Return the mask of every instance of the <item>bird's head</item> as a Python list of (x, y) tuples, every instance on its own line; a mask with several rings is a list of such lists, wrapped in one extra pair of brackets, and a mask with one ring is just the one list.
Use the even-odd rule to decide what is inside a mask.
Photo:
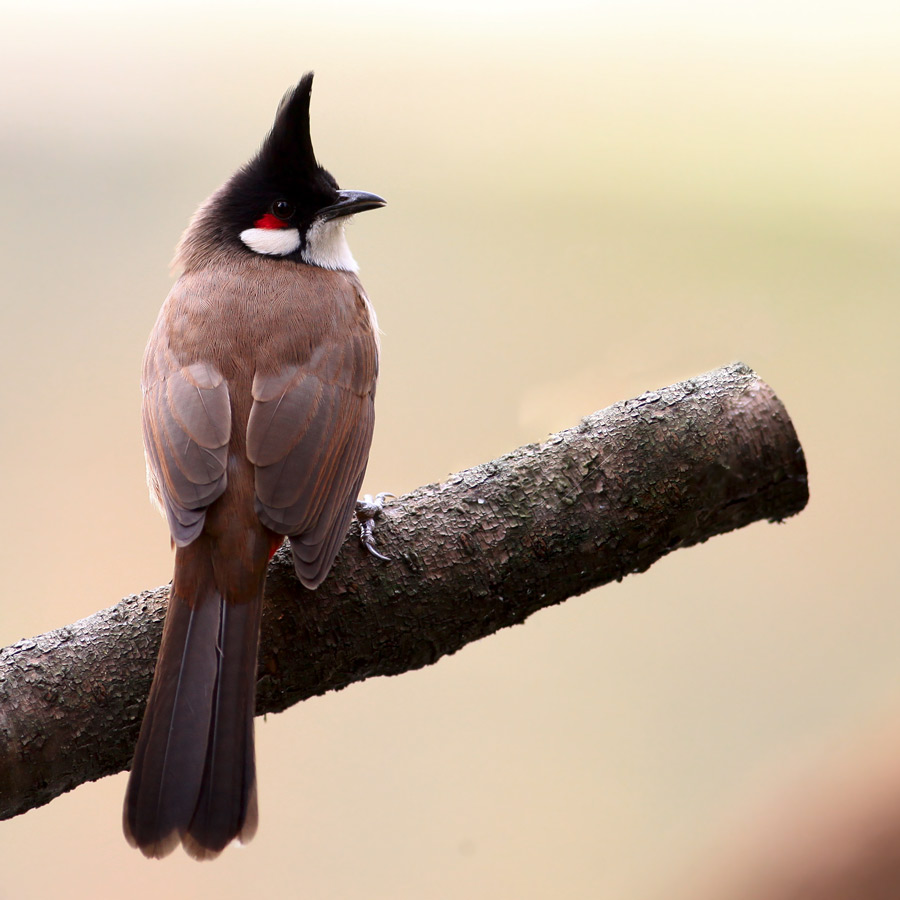
[(333, 176), (315, 160), (310, 133), (310, 101), (313, 75), (310, 71), (285, 94), (278, 108), (273, 126), (257, 154), (202, 206), (183, 239), (178, 254), (182, 263), (189, 263), (193, 252), (210, 244), (230, 247), (243, 252), (273, 257), (291, 258), (324, 268), (356, 271), (357, 267), (345, 239), (344, 227), (349, 217), (359, 212), (384, 206), (386, 202), (377, 195), (361, 191), (341, 190)]

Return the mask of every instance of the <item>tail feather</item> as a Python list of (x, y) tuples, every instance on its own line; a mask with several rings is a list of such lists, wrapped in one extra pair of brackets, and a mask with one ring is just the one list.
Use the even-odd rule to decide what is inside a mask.
[[(255, 832), (257, 823), (253, 729), (259, 625), (258, 603), (223, 606), (218, 644), (230, 664), (221, 670), (214, 694), (204, 774), (196, 806), (184, 842), (186, 850), (198, 860), (215, 856), (235, 837), (248, 842)], [(245, 636), (251, 632), (258, 638), (251, 643)]]
[(260, 582), (254, 597), (238, 602), (223, 596), (216, 586), (210, 555), (202, 540), (180, 551), (155, 675), (132, 765), (124, 806), (123, 825), (127, 840), (149, 857), (163, 858), (181, 842), (192, 856), (202, 859), (215, 857), (234, 838), (248, 841), (257, 827), (253, 727), (259, 626), (263, 586)]

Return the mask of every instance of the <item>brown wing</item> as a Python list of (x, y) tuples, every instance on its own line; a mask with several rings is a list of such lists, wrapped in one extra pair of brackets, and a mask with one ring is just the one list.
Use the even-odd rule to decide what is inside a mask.
[(227, 384), (214, 366), (203, 362), (181, 367), (169, 349), (161, 330), (153, 332), (144, 357), (142, 414), (144, 444), (150, 484), (167, 517), (173, 540), (180, 547), (194, 540), (203, 528), (206, 508), (224, 492), (227, 481), (227, 456), (231, 427), (231, 408)]
[(377, 371), (377, 352), (374, 335), (367, 322), (365, 327), (354, 328), (344, 339), (332, 338), (315, 349), (305, 364), (287, 366), (274, 375), (256, 374), (252, 387), (253, 403), (247, 427), (247, 455), (256, 468), (255, 484), (257, 513), (267, 528), (290, 536), (296, 572), (304, 585), (314, 589), (328, 573), (347, 529), (367, 463), (374, 422), (374, 396)]

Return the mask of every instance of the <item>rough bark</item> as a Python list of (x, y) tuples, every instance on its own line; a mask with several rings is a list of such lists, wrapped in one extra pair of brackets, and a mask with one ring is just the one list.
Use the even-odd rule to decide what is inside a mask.
[[(378, 547), (394, 560), (378, 563), (361, 550), (355, 523), (329, 579), (315, 592), (304, 590), (294, 578), (289, 555), (280, 550), (270, 565), (260, 658), (258, 713), (280, 711), (303, 699), (377, 675), (391, 675), (428, 665), (472, 641), (524, 620), (533, 612), (650, 566), (667, 553), (762, 519), (779, 521), (802, 510), (808, 499), (805, 459), (789, 416), (771, 389), (745, 366), (738, 363), (594, 413), (575, 427), (392, 501), (378, 524)], [(15, 644), (0, 652), (0, 819), (45, 803), (78, 784), (126, 769), (136, 739), (160, 639), (167, 587), (134, 595), (73, 625)]]

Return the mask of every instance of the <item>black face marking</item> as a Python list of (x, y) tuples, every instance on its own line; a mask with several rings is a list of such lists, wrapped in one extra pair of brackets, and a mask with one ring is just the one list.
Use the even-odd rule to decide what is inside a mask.
[(269, 213), (297, 228), (303, 239), (320, 210), (336, 202), (339, 188), (333, 176), (316, 162), (310, 135), (309, 113), (312, 73), (308, 73), (283, 99), (278, 109), (273, 127), (256, 156), (238, 171), (224, 187), (217, 201), (220, 239), (242, 245), (239, 236), (242, 231), (251, 228), (265, 215)]

